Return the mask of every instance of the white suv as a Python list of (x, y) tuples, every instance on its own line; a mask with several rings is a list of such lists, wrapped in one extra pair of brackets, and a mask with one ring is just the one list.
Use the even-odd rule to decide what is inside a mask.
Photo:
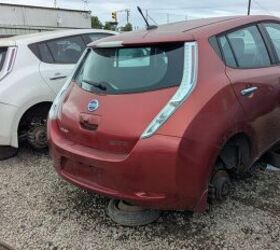
[(41, 150), (47, 148), (46, 131), (46, 120), (49, 109), (57, 93), (65, 82), (85, 48), (87, 44), (95, 40), (116, 34), (115, 32), (101, 30), (87, 29), (80, 29), (76, 30), (65, 30), (37, 33), (33, 34), (0, 39), (0, 160), (10, 157), (16, 154), (20, 140), (27, 140), (30, 145), (37, 150)]

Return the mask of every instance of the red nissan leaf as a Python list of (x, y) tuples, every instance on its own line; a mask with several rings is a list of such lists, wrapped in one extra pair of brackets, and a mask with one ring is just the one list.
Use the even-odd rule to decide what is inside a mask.
[(270, 148), (280, 140), (280, 19), (269, 16), (234, 16), (188, 21), (164, 25), (150, 29), (125, 33), (98, 41), (90, 44), (78, 64), (73, 74), (58, 95), (49, 113), (48, 132), (51, 153), (57, 173), (73, 184), (100, 194), (125, 201), (146, 208), (169, 210), (188, 210), (200, 212), (205, 210), (210, 199), (223, 200), (229, 193), (231, 176), (244, 174)]

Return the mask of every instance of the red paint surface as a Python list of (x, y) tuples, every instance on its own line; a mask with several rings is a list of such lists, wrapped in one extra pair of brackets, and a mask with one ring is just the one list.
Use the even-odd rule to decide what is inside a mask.
[[(255, 21), (276, 19), (272, 17), (254, 16), (236, 18), (198, 28), (202, 23), (191, 26), (190, 22), (162, 27), (157, 30), (136, 32), (108, 38), (103, 41), (123, 40), (126, 45), (157, 43), (169, 41), (198, 41), (199, 69), (197, 86), (191, 95), (160, 129), (150, 139), (140, 139), (141, 134), (175, 92), (174, 88), (135, 94), (115, 95), (97, 95), (86, 92), (75, 85), (63, 105), (60, 119), (48, 122), (48, 135), (50, 140), (51, 152), (58, 174), (74, 184), (104, 195), (130, 201), (146, 207), (161, 209), (185, 209), (203, 212), (206, 207), (208, 184), (214, 164), (222, 146), (229, 138), (238, 133), (244, 133), (251, 139), (251, 165), (274, 143), (279, 140), (280, 130), (280, 67), (243, 70), (226, 68), (207, 41), (210, 36), (241, 25)], [(250, 97), (241, 97), (239, 91), (249, 86), (258, 86), (259, 90)], [(93, 99), (98, 99), (101, 107), (93, 114), (88, 113), (86, 104)], [(93, 131), (81, 127), (81, 120), (85, 120), (97, 128)]]

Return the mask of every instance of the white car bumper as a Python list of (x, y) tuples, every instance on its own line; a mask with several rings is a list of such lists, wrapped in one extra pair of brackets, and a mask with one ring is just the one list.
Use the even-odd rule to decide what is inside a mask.
[(18, 109), (16, 106), (0, 102), (0, 146), (7, 146), (18, 147), (17, 136), (17, 128), (15, 128), (14, 124), (13, 126), (14, 118)]

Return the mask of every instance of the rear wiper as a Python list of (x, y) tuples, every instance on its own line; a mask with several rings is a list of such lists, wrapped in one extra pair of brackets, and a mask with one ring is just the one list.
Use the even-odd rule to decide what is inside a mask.
[(107, 89), (107, 87), (102, 83), (104, 82), (96, 82), (88, 80), (82, 80), (82, 82), (84, 82), (88, 84), (92, 85), (97, 88), (98, 88), (103, 91), (106, 91)]

